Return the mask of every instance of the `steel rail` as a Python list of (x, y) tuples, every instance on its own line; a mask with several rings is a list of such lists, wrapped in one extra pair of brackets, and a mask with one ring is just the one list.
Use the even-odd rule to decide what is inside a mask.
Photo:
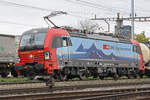
[(83, 98), (79, 98), (76, 100), (149, 100), (150, 96), (149, 97), (150, 93), (150, 89), (149, 91), (139, 91), (137, 92), (135, 91), (130, 92), (126, 93), (128, 92), (123, 93), (125, 92), (108, 95), (98, 96), (94, 96)]
[(12, 89), (6, 89), (0, 90), (0, 96), (5, 95), (23, 94), (36, 93), (52, 92), (59, 91), (68, 91), (77, 90), (81, 90), (91, 88), (103, 88), (116, 87), (120, 87), (120, 88), (124, 86), (132, 86), (143, 85), (141, 86), (145, 85), (149, 85), (150, 83), (150, 82), (141, 82), (137, 83), (116, 83), (110, 84), (112, 83), (106, 84), (100, 84), (84, 85), (78, 85), (62, 86), (55, 86), (52, 88), (51, 89), (47, 87), (30, 88), (23, 88), (17, 89), (19, 88), (15, 89), (16, 88)]
[(137, 89), (134, 88), (130, 89), (132, 88), (124, 89), (119, 89), (105, 90), (101, 91), (103, 90), (97, 91), (87, 91), (73, 92), (57, 93), (47, 93), (29, 94), (17, 95), (5, 96), (1, 96), (0, 99), (5, 100), (11, 100), (9, 99), (18, 100), (23, 100), (21, 99), (28, 100), (32, 99), (37, 100), (68, 100), (72, 99), (81, 100), (94, 100), (92, 99), (97, 100), (120, 100), (120, 98), (136, 98), (134, 97), (141, 95), (141, 96), (145, 96), (146, 95), (147, 97), (150, 93), (150, 87), (148, 88), (138, 88), (138, 92)]

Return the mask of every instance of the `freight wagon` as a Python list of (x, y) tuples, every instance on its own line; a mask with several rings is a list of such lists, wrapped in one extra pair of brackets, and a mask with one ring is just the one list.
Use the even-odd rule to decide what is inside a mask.
[(0, 75), (3, 77), (7, 77), (7, 75), (11, 72), (12, 75), (16, 77), (17, 75), (17, 74), (14, 68), (16, 62), (17, 54), (16, 56), (17, 52), (16, 53), (17, 49), (17, 46), (16, 39), (20, 37), (21, 36), (8, 35), (0, 34)]
[(141, 51), (142, 49), (143, 59), (144, 57), (143, 61), (145, 68), (145, 75), (149, 77), (150, 77), (150, 44), (148, 43), (140, 43)]

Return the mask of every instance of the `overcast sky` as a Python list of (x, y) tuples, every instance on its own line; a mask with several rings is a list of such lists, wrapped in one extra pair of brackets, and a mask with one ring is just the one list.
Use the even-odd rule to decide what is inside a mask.
[[(131, 8), (131, 0), (0, 0), (0, 34), (11, 34), (20, 35), (25, 31), (32, 28), (41, 27), (46, 27), (48, 26), (43, 19), (43, 16), (45, 16), (49, 14), (53, 11), (60, 11), (58, 10), (64, 11), (68, 13), (68, 15), (64, 15), (53, 18), (51, 19), (59, 26), (65, 25), (70, 26), (78, 26), (78, 22), (81, 20), (89, 19), (93, 17), (96, 13), (97, 17), (103, 18), (112, 17), (116, 17), (116, 13), (120, 11), (121, 17), (128, 17), (130, 16)], [(135, 0), (135, 11), (137, 16), (150, 16), (150, 0)], [(150, 22), (140, 23), (142, 22), (136, 22), (135, 25), (135, 31), (136, 33), (140, 33), (142, 31), (146, 31), (146, 35), (150, 38)], [(104, 28), (104, 31), (107, 31), (107, 24), (102, 21), (98, 21), (96, 22)], [(114, 28), (115, 22), (110, 22), (111, 26), (111, 32), (114, 32)], [(123, 23), (127, 25), (131, 23), (132, 22), (125, 22)]]

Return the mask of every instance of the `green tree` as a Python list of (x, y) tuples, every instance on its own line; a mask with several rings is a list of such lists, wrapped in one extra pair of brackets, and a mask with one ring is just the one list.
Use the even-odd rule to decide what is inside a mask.
[(143, 31), (139, 34), (135, 34), (135, 40), (137, 40), (139, 42), (148, 42), (150, 38), (147, 38), (145, 35), (145, 31)]

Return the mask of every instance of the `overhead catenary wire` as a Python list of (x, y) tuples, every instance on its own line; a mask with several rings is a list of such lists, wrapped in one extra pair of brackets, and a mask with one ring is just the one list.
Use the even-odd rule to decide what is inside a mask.
[[(145, 12), (150, 12), (150, 10), (148, 9), (143, 8), (143, 6), (141, 7), (142, 4), (141, 3), (137, 3), (135, 6), (136, 12), (134, 13), (138, 12), (147, 13)], [(122, 0), (120, 1), (126, 4), (130, 5), (130, 4), (129, 0), (124, 1), (126, 0)], [(122, 7), (121, 9), (123, 9)], [(135, 1), (135, 3), (136, 3), (136, 2)], [(141, 5), (138, 5), (139, 4)]]
[[(81, 5), (87, 7), (98, 9), (103, 9), (101, 8), (94, 6), (82, 3), (78, 2), (75, 2), (71, 0), (64, 0), (66, 1), (73, 4)], [(109, 11), (105, 11), (105, 14), (111, 14), (113, 13)], [(72, 14), (70, 14), (74, 16), (74, 17), (78, 17), (79, 15), (79, 13), (75, 15), (75, 16)], [(95, 11), (92, 16), (96, 14)], [(92, 14), (87, 13), (90, 15)], [(100, 11), (99, 13), (101, 13)], [(85, 15), (85, 14), (84, 13), (84, 15)], [(82, 15), (82, 17), (83, 17), (83, 16)]]
[[(123, 12), (127, 14), (128, 12), (123, 11), (123, 9), (124, 8), (114, 9), (114, 7), (109, 7), (99, 4), (94, 3), (92, 2), (81, 0), (73, 1), (75, 0), (65, 0), (65, 1), (73, 3), (75, 3), (86, 6), (91, 7), (93, 7), (99, 9), (107, 9), (108, 11), (113, 11), (111, 10), (115, 11), (119, 11)], [(21, 4), (17, 3), (4, 0), (0, 0), (1, 3), (3, 3), (15, 6), (23, 7), (30, 8), (38, 10), (45, 11), (50, 12), (48, 11), (53, 11), (56, 9), (48, 9), (34, 6)], [(72, 15), (76, 15), (76, 17), (79, 16), (79, 12), (75, 11), (68, 11), (73, 14), (69, 14)], [(144, 11), (148, 11), (146, 12), (150, 11), (146, 9), (147, 10), (144, 9)], [(122, 1), (123, 2), (127, 3), (128, 2)], [(122, 10), (118, 10), (121, 9), (122, 9)], [(142, 8), (141, 6), (140, 8)], [(109, 12), (111, 13), (113, 12)]]
[[(17, 3), (11, 2), (4, 0), (0, 0), (0, 2), (5, 4), (17, 7), (23, 7), (27, 8), (32, 9), (43, 11), (50, 12), (55, 10), (53, 9), (48, 9), (34, 6), (26, 5)], [(0, 23), (10, 24), (23, 26), (30, 27), (34, 27), (38, 25), (31, 25), (19, 23), (10, 21), (1, 21), (0, 19)], [(80, 16), (79, 14), (76, 14), (79, 12), (70, 11), (70, 13), (68, 15), (75, 17), (82, 18), (88, 18), (84, 16)]]
[(25, 26), (30, 27), (28, 26), (34, 27), (38, 25), (32, 25), (20, 23), (9, 21), (1, 21), (0, 19), (0, 23), (11, 24), (16, 25)]
[[(33, 6), (21, 4), (17, 3), (4, 0), (0, 0), (1, 3), (7, 4), (19, 7), (23, 7), (27, 8), (32, 9), (43, 11), (50, 12), (50, 11), (54, 11), (57, 9), (50, 9), (44, 8)], [(69, 13), (70, 16), (79, 17), (84, 17), (84, 16), (80, 16), (79, 13), (81, 14), (81, 12), (73, 11), (67, 11), (71, 13)], [(87, 17), (85, 17), (85, 18), (86, 18)]]
[(30, 8), (43, 11), (51, 11), (55, 9), (49, 9), (37, 7), (33, 6), (20, 4), (16, 3), (3, 0), (0, 0), (1, 3), (9, 4), (15, 6), (23, 7)]
[[(50, 12), (48, 11), (52, 11), (55, 9), (50, 9), (42, 8), (34, 6), (26, 5), (17, 3), (11, 2), (4, 0), (0, 0), (0, 2), (4, 3), (5, 4), (11, 5), (19, 7), (23, 7), (33, 9), (44, 11)], [(0, 22), (3, 23), (12, 24), (26, 26), (32, 26), (30, 25), (24, 25), (19, 23), (4, 21), (6, 22), (2, 21), (4, 22)], [(75, 12), (71, 11), (70, 10), (71, 14), (69, 14), (69, 15), (80, 18), (82, 17), (83, 18), (83, 16), (81, 16), (78, 14), (72, 14)], [(84, 17), (84, 18), (88, 18), (89, 17)], [(86, 3), (85, 5), (87, 5)], [(96, 8), (98, 8), (97, 6)], [(77, 13), (77, 12), (76, 11), (76, 13)]]
[(94, 8), (99, 9), (104, 9), (110, 12), (111, 10), (111, 12), (114, 11), (118, 11), (126, 13), (124, 14), (128, 14), (130, 13), (123, 10), (115, 9), (113, 7), (109, 7), (99, 4), (93, 3), (88, 1), (80, 0), (75, 0), (77, 1), (73, 0), (64, 0), (71, 3), (75, 3), (81, 5)]
[(66, 1), (74, 4), (74, 3), (85, 6), (95, 8), (99, 9), (101, 8), (90, 5), (85, 4), (78, 2), (70, 0), (64, 0)]
[[(4, 0), (0, 0), (0, 2), (6, 4), (15, 6), (19, 7), (23, 7), (37, 10), (49, 12), (52, 11), (56, 10), (54, 9), (50, 9), (38, 7), (34, 6), (21, 4), (17, 3)], [(96, 4), (81, 0), (77, 0), (80, 1), (79, 3), (85, 6), (92, 7), (99, 9), (103, 9), (101, 8), (105, 9), (105, 8), (109, 10), (110, 10), (112, 9), (99, 4)], [(66, 11), (70, 13), (68, 15), (80, 18), (80, 17), (83, 18), (88, 18), (84, 16), (86, 15), (81, 13), (82, 12), (76, 11)], [(75, 3), (71, 0), (66, 0), (64, 1), (70, 1), (68, 2)], [(111, 11), (109, 14), (112, 13)], [(83, 15), (78, 15), (81, 14)]]
[[(100, 6), (102, 7), (99, 6), (99, 7), (95, 5), (95, 3), (95, 2), (89, 1), (85, 1), (87, 2), (89, 2), (84, 4), (85, 0), (78, 0), (75, 2), (74, 2), (75, 0), (64, 0), (68, 2), (69, 1), (73, 3), (78, 5), (81, 4), (79, 5), (84, 5), (88, 7), (99, 9), (106, 9), (105, 11), (110, 13), (110, 14), (114, 13), (113, 11), (118, 11), (115, 7), (113, 10), (112, 12), (111, 7), (113, 8), (112, 6), (110, 7), (105, 6), (107, 5), (102, 5), (105, 7)], [(54, 9), (50, 9), (38, 7), (34, 5), (35, 6), (30, 5), (20, 4), (21, 3), (16, 3), (13, 1), (4, 0), (0, 0), (0, 3), (2, 3), (8, 6), (20, 7), (23, 8), (21, 7), (25, 8), (34, 9), (36, 10), (50, 12), (56, 10)], [(79, 11), (72, 11), (71, 9), (67, 9), (69, 10), (67, 11), (70, 16), (72, 16), (80, 18), (89, 18), (85, 16), (89, 15), (88, 14), (88, 12), (87, 12), (83, 14), (82, 14), (81, 10)], [(14, 25), (29, 26), (33, 26), (31, 25), (21, 25), (21, 23), (16, 23), (16, 25), (14, 21)], [(5, 22), (8, 24), (13, 24), (10, 22)], [(94, 3), (93, 5), (91, 4), (87, 4), (89, 3), (90, 2), (90, 3)], [(91, 12), (93, 11), (89, 10), (87, 11)], [(96, 13), (93, 13), (93, 17), (94, 15)], [(123, 10), (122, 7), (121, 9)], [(100, 12), (99, 15), (101, 14)], [(91, 18), (90, 15), (89, 17)], [(99, 4), (98, 2), (97, 4)], [(101, 6), (101, 3), (100, 4)]]

